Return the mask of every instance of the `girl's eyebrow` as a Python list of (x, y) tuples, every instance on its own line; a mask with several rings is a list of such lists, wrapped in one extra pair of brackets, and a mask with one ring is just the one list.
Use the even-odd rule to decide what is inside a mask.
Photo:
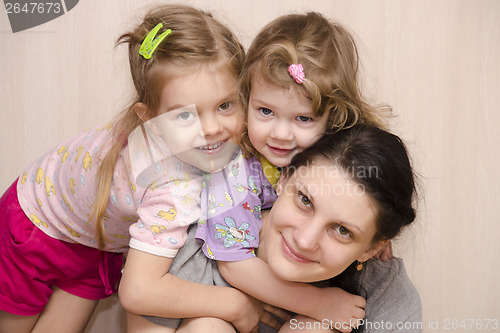
[(240, 93), (236, 90), (232, 90), (234, 91), (231, 91), (227, 94), (221, 98), (220, 98), (218, 103), (221, 104), (227, 102), (233, 102), (238, 99), (238, 94)]
[(226, 101), (226, 100), (228, 101), (233, 100), (237, 98), (238, 98), (239, 92), (236, 90), (229, 92), (222, 100)]
[[(257, 104), (261, 106), (259, 107), (264, 107), (269, 109), (272, 110), (276, 110), (276, 111), (280, 109), (280, 107), (275, 105), (271, 102), (263, 101), (261, 99), (255, 98), (251, 98), (251, 102), (248, 104)], [(293, 114), (301, 116), (307, 116), (312, 118), (316, 117), (315, 113), (311, 110), (303, 111), (297, 111), (291, 110), (290, 112)]]
[[(230, 102), (235, 100), (238, 96), (238, 92), (236, 91), (231, 91), (231, 92), (220, 99), (218, 103), (221, 104), (225, 102)], [(183, 108), (191, 105), (195, 105), (196, 107), (196, 104), (190, 104), (186, 105), (178, 104), (174, 104), (173, 106), (169, 107), (167, 111), (165, 112), (168, 112)]]
[(261, 99), (255, 98), (251, 98), (252, 102), (257, 104), (261, 104), (271, 107), (269, 108), (273, 108), (273, 105), (271, 103), (262, 101)]
[(168, 108), (167, 112), (173, 111), (179, 109), (189, 106), (187, 105), (176, 104)]

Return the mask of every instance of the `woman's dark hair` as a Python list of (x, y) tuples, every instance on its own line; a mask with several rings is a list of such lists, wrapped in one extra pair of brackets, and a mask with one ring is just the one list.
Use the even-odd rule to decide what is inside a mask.
[(298, 154), (293, 158), (287, 172), (289, 177), (299, 166), (306, 166), (321, 158), (331, 161), (333, 165), (339, 167), (350, 180), (361, 186), (377, 209), (376, 222), (377, 231), (372, 241), (387, 240), (394, 238), (403, 228), (413, 222), (415, 218), (415, 212), (413, 204), (416, 191), (414, 175), (405, 145), (399, 137), (375, 126), (361, 125), (356, 125), (350, 128), (331, 134), (326, 134), (313, 146)]

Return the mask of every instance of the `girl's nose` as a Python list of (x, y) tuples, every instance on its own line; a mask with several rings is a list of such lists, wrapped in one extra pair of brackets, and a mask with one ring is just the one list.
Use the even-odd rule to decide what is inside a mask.
[(279, 140), (285, 141), (289, 141), (293, 140), (293, 133), (290, 124), (285, 120), (281, 120), (283, 121), (279, 121), (275, 122), (273, 129), (271, 131), (269, 136), (274, 139)]
[(224, 128), (217, 116), (213, 115), (206, 115), (206, 116), (201, 119), (200, 118), (201, 123), (202, 131), (204, 137), (212, 137), (217, 135), (223, 132), (223, 128)]

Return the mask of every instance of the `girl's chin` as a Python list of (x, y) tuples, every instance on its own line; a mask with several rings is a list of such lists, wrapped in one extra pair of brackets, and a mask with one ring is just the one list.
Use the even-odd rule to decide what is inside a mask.
[(289, 165), (291, 161), (291, 157), (285, 157), (269, 156), (265, 156), (268, 161), (272, 164), (278, 167), (285, 167)]

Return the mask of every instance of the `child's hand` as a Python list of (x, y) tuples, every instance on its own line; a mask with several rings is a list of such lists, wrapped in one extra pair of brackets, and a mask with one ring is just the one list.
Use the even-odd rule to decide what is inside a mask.
[(255, 333), (259, 332), (259, 321), (277, 330), (279, 330), (282, 324), (274, 317), (270, 314), (273, 314), (286, 321), (290, 318), (287, 312), (278, 308), (264, 303), (240, 291), (242, 297), (241, 299), (242, 303), (239, 305), (235, 305), (237, 309), (235, 312), (235, 317), (229, 320), (237, 330), (239, 333)]
[(391, 259), (393, 254), (392, 249), (392, 245), (391, 241), (388, 241), (384, 247), (374, 256), (375, 259), (379, 259), (385, 262), (390, 259)]
[(311, 313), (306, 315), (323, 323), (327, 321), (331, 328), (335, 329), (341, 332), (351, 332), (353, 329), (358, 327), (365, 315), (364, 308), (367, 305), (365, 299), (359, 296), (351, 294), (337, 287), (321, 288), (321, 293), (317, 303), (317, 307)]
[(240, 302), (234, 302), (235, 310), (234, 317), (228, 319), (238, 332), (244, 333), (251, 332), (258, 332), (258, 327), (261, 315), (263, 311), (263, 306), (261, 302), (254, 298), (242, 292), (239, 292), (242, 297), (239, 296)]

